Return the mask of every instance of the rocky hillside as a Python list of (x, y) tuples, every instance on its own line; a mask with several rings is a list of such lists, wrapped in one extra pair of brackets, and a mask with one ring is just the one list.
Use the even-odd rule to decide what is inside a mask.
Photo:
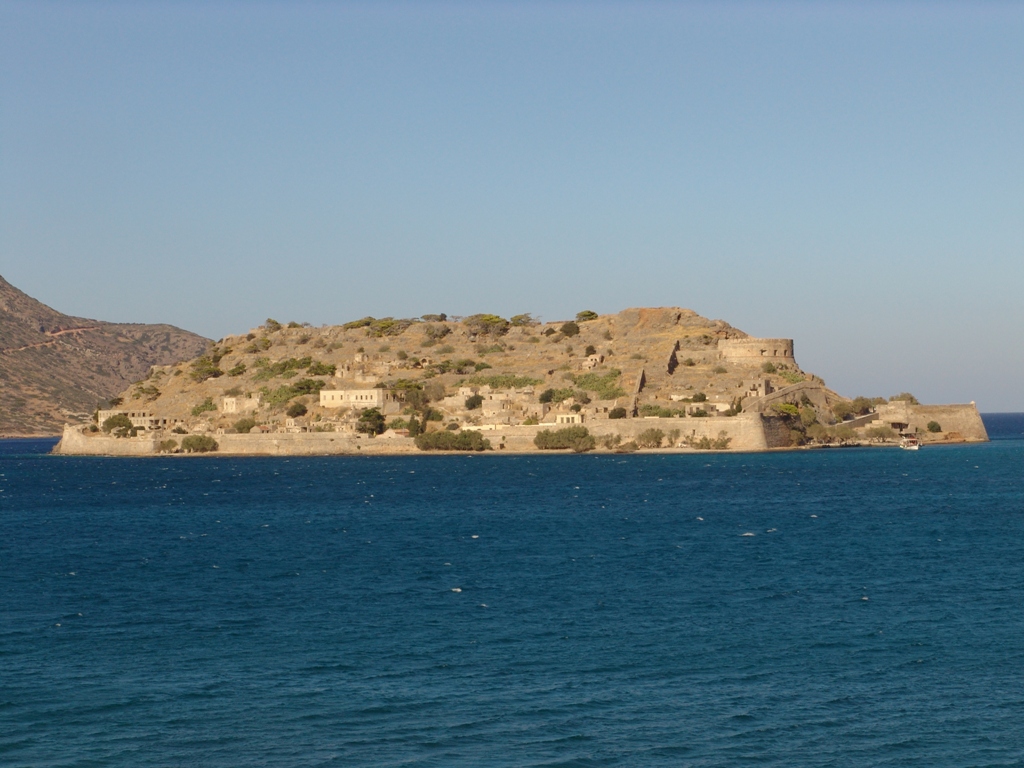
[(132, 382), (146, 377), (153, 365), (167, 365), (200, 355), (209, 343), (205, 338), (169, 325), (119, 324), (65, 315), (28, 296), (0, 277), (0, 436), (59, 434), (65, 422), (87, 420), (98, 405), (117, 395)]
[[(123, 391), (121, 408), (136, 417), (153, 416), (159, 425), (191, 431), (232, 430), (243, 415), (272, 430), (285, 427), (291, 405), (293, 428), (338, 431), (357, 418), (360, 410), (321, 406), (318, 391), (384, 389), (388, 394), (388, 418), (423, 412), (425, 398), (438, 425), (525, 424), (551, 420), (558, 412), (582, 411), (587, 420), (608, 418), (612, 410), (623, 409), (631, 416), (721, 413), (738, 404), (765, 375), (765, 359), (727, 360), (718, 347), (725, 340), (755, 340), (721, 320), (711, 320), (681, 308), (628, 309), (612, 316), (581, 312), (575, 320), (539, 323), (526, 315), (505, 319), (488, 314), (456, 319), (434, 314), (414, 319), (366, 318), (337, 326), (311, 327), (272, 321), (243, 335), (226, 337), (190, 362), (155, 368), (150, 377)], [(778, 387), (812, 380), (791, 357), (770, 369)], [(478, 394), (485, 400), (470, 407), (466, 399)]]

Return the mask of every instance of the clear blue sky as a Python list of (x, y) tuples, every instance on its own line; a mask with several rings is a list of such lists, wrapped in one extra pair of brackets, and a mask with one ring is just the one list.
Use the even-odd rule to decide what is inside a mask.
[(1022, 3), (594, 3), (0, 2), (0, 275), (64, 312), (118, 321), (170, 322), (215, 338), (247, 329), (268, 317), (330, 324), (362, 316), (532, 312), (550, 320), (635, 306), (683, 305), (757, 335), (795, 337), (798, 360), (844, 394), (888, 395), (907, 389), (932, 402), (977, 400), (982, 410), (1024, 410), (1024, 11)]

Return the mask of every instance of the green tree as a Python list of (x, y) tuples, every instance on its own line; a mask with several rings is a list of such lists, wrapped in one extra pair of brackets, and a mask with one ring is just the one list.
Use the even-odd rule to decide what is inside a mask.
[(938, 433), (942, 431), (942, 428), (939, 422), (933, 420), (929, 421), (926, 427), (930, 433)]
[(217, 451), (219, 446), (213, 437), (206, 435), (189, 435), (182, 439), (181, 447), (184, 452), (201, 453)]
[(191, 411), (192, 416), (197, 417), (206, 412), (214, 412), (218, 409), (209, 396), (204, 401), (192, 408)]
[(192, 362), (191, 365), (190, 377), (195, 381), (200, 383), (209, 379), (219, 377), (224, 373), (218, 366), (211, 356), (203, 355)]
[(477, 314), (467, 317), (463, 322), (464, 324), (471, 333), (480, 335), (501, 336), (508, 332), (510, 325), (509, 321), (496, 315), (490, 314)]
[(539, 449), (546, 450), (571, 449), (575, 452), (580, 453), (592, 450), (596, 447), (596, 441), (585, 426), (572, 426), (553, 431), (549, 430), (542, 430), (534, 437), (534, 443)]
[(356, 428), (359, 432), (373, 436), (378, 435), (384, 432), (386, 428), (385, 418), (377, 408), (370, 408), (362, 411), (357, 422)]
[(576, 316), (576, 323), (583, 322), (594, 320), (598, 319), (599, 315), (597, 313), (590, 310), (585, 310), (580, 312)]
[(483, 397), (479, 394), (475, 394), (465, 399), (465, 406), (467, 410), (473, 410), (481, 407), (483, 401)]
[(770, 374), (776, 373), (777, 370), (775, 365), (771, 362), (767, 362), (762, 365), (762, 372)]
[(272, 318), (268, 318), (264, 324), (264, 328), (271, 333), (282, 330), (282, 324)]
[(113, 433), (115, 437), (123, 437), (134, 436), (135, 432), (135, 428), (130, 419), (126, 414), (116, 414), (105, 419), (101, 427), (105, 433)]
[(609, 412), (609, 419), (622, 419), (626, 418), (627, 414), (626, 408), (621, 406), (613, 407)]
[(903, 401), (913, 405), (919, 405), (919, 402), (915, 396), (908, 392), (903, 392), (890, 398), (890, 402)]
[(301, 417), (307, 413), (307, 408), (302, 402), (292, 402), (286, 410), (287, 416), (294, 418)]
[(256, 420), (250, 417), (244, 417), (235, 422), (233, 426), (236, 431), (241, 434), (246, 434), (250, 432), (250, 430), (256, 426)]
[(569, 321), (560, 326), (559, 330), (565, 337), (570, 337), (578, 335), (580, 331), (579, 327), (576, 322)]
[(638, 446), (642, 448), (660, 448), (664, 437), (664, 433), (661, 429), (651, 428), (642, 431), (635, 439)]

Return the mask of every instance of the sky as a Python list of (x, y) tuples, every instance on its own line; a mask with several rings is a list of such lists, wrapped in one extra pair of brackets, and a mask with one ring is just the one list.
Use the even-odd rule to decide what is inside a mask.
[(925, 402), (977, 402), (981, 411), (1024, 411), (1024, 3), (823, 2), (15, 2), (0, 0), (0, 275), (29, 294), (67, 314), (121, 322), (169, 322), (215, 339), (256, 326), (266, 317), (327, 325), (361, 317), (532, 313), (546, 320), (569, 319), (584, 308), (605, 314), (636, 306), (684, 306), (758, 336), (794, 338), (798, 363), (847, 396), (911, 392)]

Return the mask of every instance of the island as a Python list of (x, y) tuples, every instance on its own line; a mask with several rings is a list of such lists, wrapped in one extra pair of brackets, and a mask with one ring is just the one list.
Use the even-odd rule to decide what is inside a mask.
[(867, 445), (895, 445), (908, 438), (921, 445), (985, 441), (989, 439), (975, 404), (923, 405), (907, 392), (889, 397), (843, 397), (797, 364), (793, 339), (752, 337), (721, 320), (711, 320), (683, 308), (634, 308), (606, 315), (584, 310), (571, 320), (541, 323), (528, 314), (505, 318), (487, 313), (458, 318), (440, 314), (401, 319), (367, 317), (340, 325), (320, 326), (271, 320), (245, 334), (222, 338), (189, 362), (156, 366), (83, 423), (67, 423), (54, 453), (70, 455), (148, 456), (165, 454), (300, 455), (381, 455), (443, 451), (567, 452), (698, 451), (757, 451)]

